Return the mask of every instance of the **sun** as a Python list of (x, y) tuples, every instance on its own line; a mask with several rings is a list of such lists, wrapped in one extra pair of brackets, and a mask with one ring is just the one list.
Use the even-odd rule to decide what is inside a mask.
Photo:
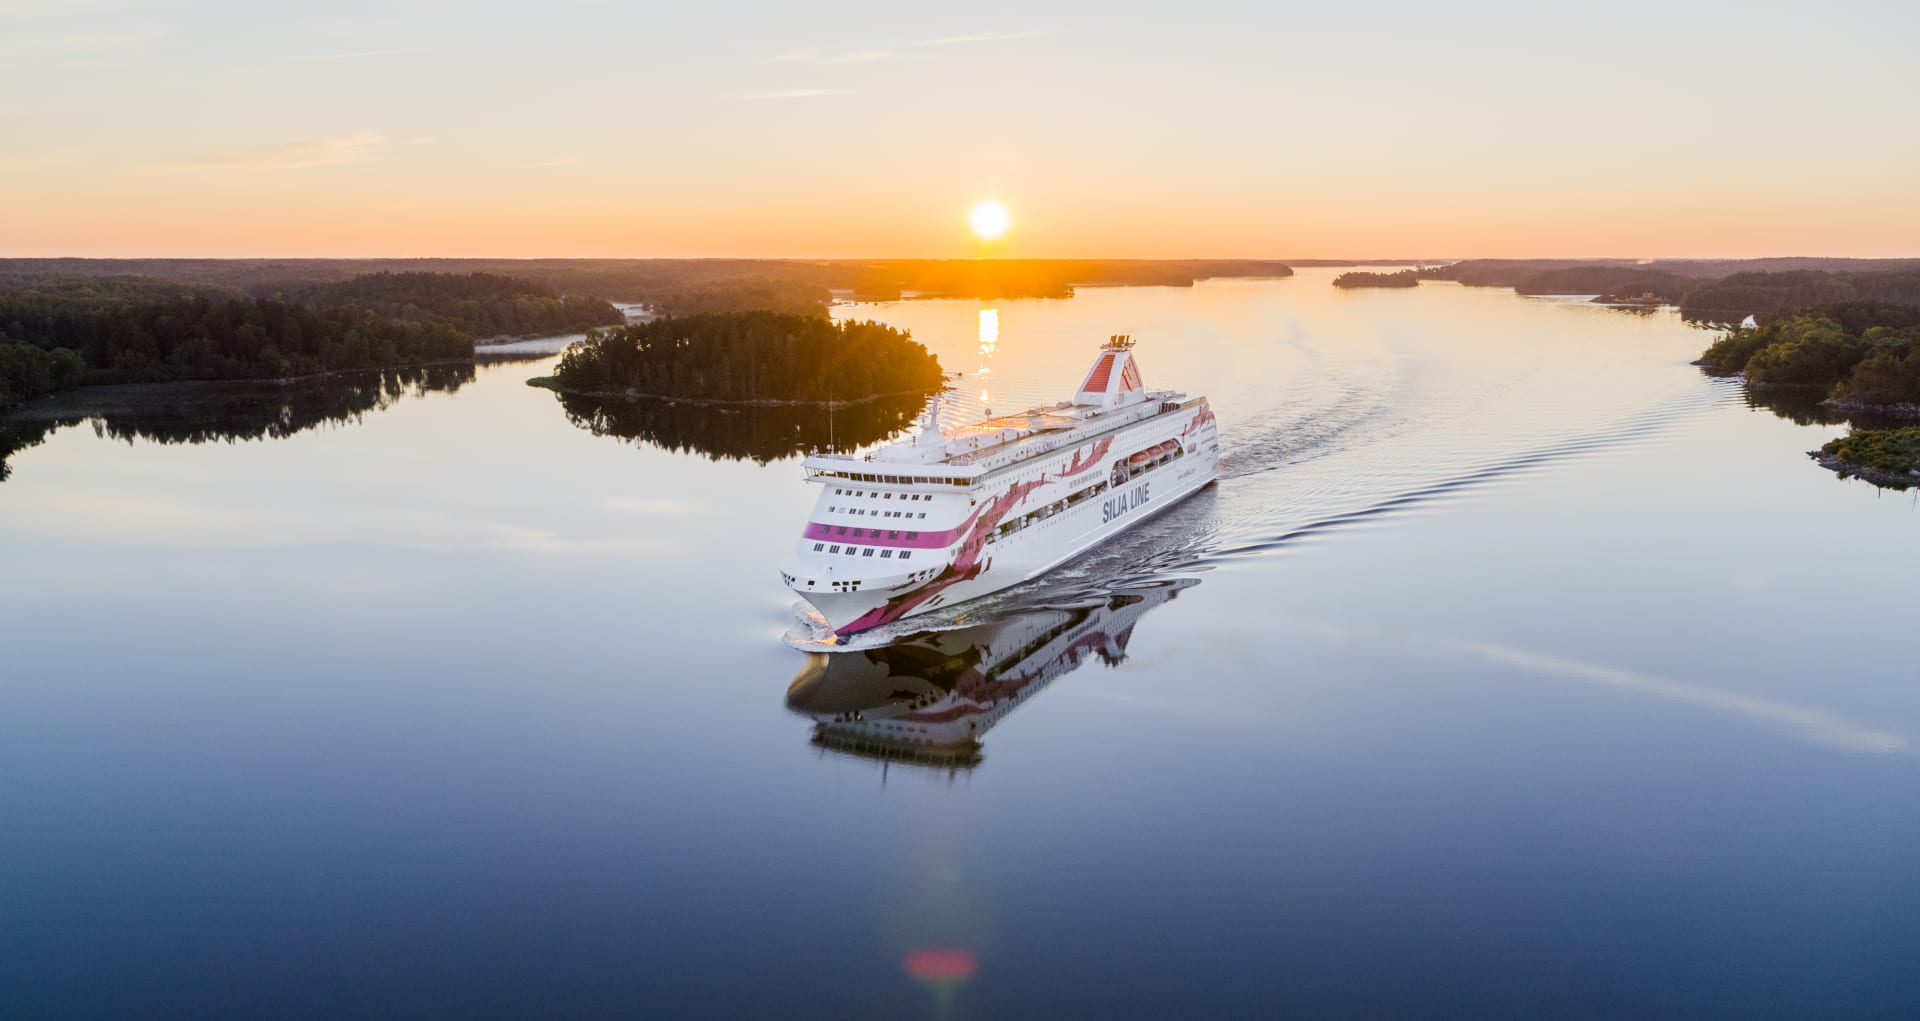
[(990, 200), (981, 202), (974, 207), (970, 214), (970, 223), (973, 232), (983, 241), (993, 241), (1005, 234), (1010, 225), (1010, 217), (1005, 207), (999, 202)]

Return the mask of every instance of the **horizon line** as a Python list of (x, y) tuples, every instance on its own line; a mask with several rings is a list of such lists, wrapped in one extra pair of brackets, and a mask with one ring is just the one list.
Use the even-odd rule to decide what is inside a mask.
[(0, 261), (269, 261), (276, 260), (331, 261), (669, 261), (691, 262), (714, 261), (804, 262), (809, 263), (930, 261), (949, 262), (1268, 262), (1282, 264), (1326, 262), (1384, 265), (1408, 263), (1453, 263), (1471, 261), (1541, 261), (1736, 262), (1799, 259), (1871, 261), (1920, 261), (1920, 255), (1817, 255), (1813, 254), (1731, 255), (1564, 255), (1412, 257), (1384, 257), (1306, 256), (1295, 258), (1264, 256), (1110, 256), (1088, 255), (1060, 256), (939, 256), (911, 255), (815, 256), (773, 255), (709, 255), (687, 256), (653, 255), (303, 255), (282, 253), (238, 255), (26, 255), (0, 254)]

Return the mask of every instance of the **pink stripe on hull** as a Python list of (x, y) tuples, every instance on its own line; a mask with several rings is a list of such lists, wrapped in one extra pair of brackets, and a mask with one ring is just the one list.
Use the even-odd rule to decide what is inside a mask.
[[(918, 538), (906, 539), (909, 530), (830, 525), (816, 522), (809, 524), (804, 533), (805, 538), (817, 541), (827, 541), (884, 547), (919, 549), (946, 548), (967, 528), (965, 524), (956, 528), (942, 531), (930, 531), (913, 530)], [(845, 534), (839, 534), (840, 528), (845, 528)], [(865, 532), (856, 536), (856, 531)]]

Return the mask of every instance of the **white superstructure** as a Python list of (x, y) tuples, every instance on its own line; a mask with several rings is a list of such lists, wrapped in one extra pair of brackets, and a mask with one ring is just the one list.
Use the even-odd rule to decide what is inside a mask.
[(941, 426), (937, 401), (919, 433), (862, 457), (816, 454), (803, 462), (809, 480), (822, 490), (795, 552), (781, 570), (784, 581), (818, 610), (837, 633), (849, 634), (993, 592), (1035, 577), (1206, 486), (1217, 475), (1219, 455), (1215, 418), (1204, 397), (1144, 388), (1129, 337), (1115, 336), (1104, 347), (1072, 400), (954, 429)]

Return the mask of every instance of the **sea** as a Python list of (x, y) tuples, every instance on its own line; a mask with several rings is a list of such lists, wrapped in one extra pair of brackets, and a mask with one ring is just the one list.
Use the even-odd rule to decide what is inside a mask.
[[(1688, 363), (1716, 336), (1675, 314), (1427, 280), (1415, 289), (1337, 290), (1328, 268), (1283, 278), (1206, 280), (1189, 287), (1084, 287), (1072, 299), (847, 303), (832, 314), (909, 329), (954, 375), (949, 419), (1009, 413), (1067, 398), (1108, 336), (1131, 334), (1146, 384), (1210, 397), (1224, 450), (1216, 484), (1036, 582), (819, 651), (778, 574), (813, 506), (798, 457), (829, 442), (859, 451), (913, 426), (918, 400), (833, 411), (580, 401), (525, 384), (550, 371), (557, 344), (464, 365), (154, 403), (83, 395), (12, 458), (0, 494), (0, 1018), (873, 1017), (1909, 1017), (1920, 1014), (1920, 517), (1915, 494), (1835, 478), (1805, 456), (1848, 426), (1815, 413), (1784, 415)], [(966, 745), (848, 740), (835, 715), (883, 716), (911, 700), (980, 719)]]

